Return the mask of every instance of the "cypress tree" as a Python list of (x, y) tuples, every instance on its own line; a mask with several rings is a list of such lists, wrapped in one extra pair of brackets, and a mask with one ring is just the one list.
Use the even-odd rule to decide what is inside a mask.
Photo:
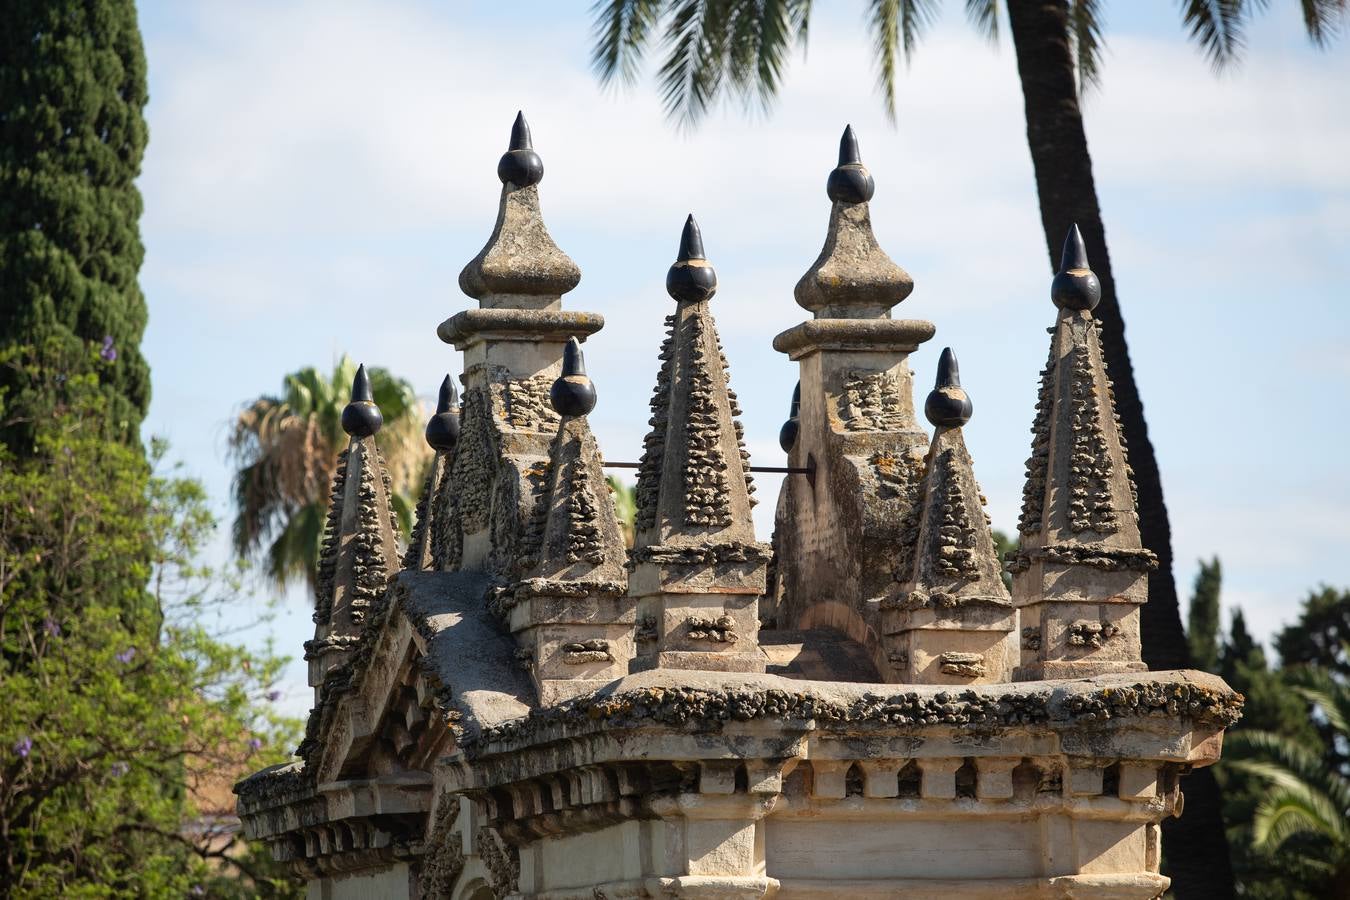
[[(143, 203), (135, 185), (148, 135), (142, 112), (147, 101), (146, 64), (133, 0), (6, 0), (0, 30), (0, 351), (21, 344), (33, 348), (37, 369), (71, 376), (93, 367), (106, 400), (108, 435), (139, 447), (139, 427), (150, 398), (149, 371), (138, 347), (148, 314), (136, 279), (144, 253), (137, 226)], [(32, 453), (34, 422), (50, 414), (62, 401), (49, 395), (50, 378), (30, 379), (14, 361), (0, 369), (0, 439), (21, 457)]]
[(1200, 569), (1195, 580), (1189, 607), (1187, 637), (1193, 664), (1198, 668), (1208, 672), (1217, 673), (1219, 669), (1220, 596), (1222, 580), (1220, 561), (1216, 556), (1209, 561), (1199, 560)]

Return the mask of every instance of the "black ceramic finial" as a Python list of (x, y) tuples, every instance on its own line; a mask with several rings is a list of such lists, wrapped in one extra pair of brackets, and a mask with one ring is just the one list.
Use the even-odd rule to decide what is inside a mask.
[(550, 392), (550, 400), (553, 407), (561, 416), (583, 416), (589, 414), (595, 407), (597, 400), (596, 390), (593, 383), (586, 374), (583, 354), (577, 338), (571, 336), (564, 348), (561, 376), (553, 382)]
[(522, 188), (539, 183), (543, 177), (544, 171), (542, 160), (532, 147), (531, 132), (522, 112), (519, 112), (513, 125), (508, 151), (499, 160), (497, 171), (499, 179), (505, 184), (511, 184), (518, 188)]
[(1057, 307), (1074, 310), (1093, 310), (1100, 300), (1101, 288), (1098, 278), (1090, 269), (1084, 242), (1078, 225), (1072, 224), (1065, 240), (1060, 270), (1053, 279), (1051, 291), (1052, 299)]
[(780, 430), (779, 439), (780, 446), (785, 453), (790, 453), (796, 442), (800, 428), (799, 414), (800, 410), (801, 388), (799, 381), (793, 391), (789, 417)]
[(701, 232), (691, 213), (687, 219), (682, 233), (677, 261), (669, 269), (666, 280), (666, 288), (671, 297), (679, 301), (695, 302), (709, 299), (716, 293), (717, 281), (715, 270), (706, 260)]
[(341, 418), (342, 427), (347, 434), (358, 439), (372, 436), (378, 433), (383, 423), (382, 414), (374, 402), (370, 381), (364, 366), (360, 364), (354, 378), (351, 397), (351, 401), (343, 410)]
[(874, 193), (875, 187), (872, 177), (861, 161), (857, 138), (850, 124), (845, 130), (841, 139), (838, 166), (830, 173), (827, 183), (827, 194), (832, 201), (854, 204), (870, 201)]
[(944, 348), (939, 359), (935, 387), (925, 401), (925, 415), (934, 426), (958, 427), (968, 423), (973, 413), (973, 406), (969, 397), (961, 387), (957, 360), (951, 348)]
[(439, 452), (451, 452), (456, 449), (460, 432), (460, 422), (457, 392), (451, 377), (448, 373), (440, 386), (437, 409), (428, 422), (425, 431), (426, 440), (433, 449)]

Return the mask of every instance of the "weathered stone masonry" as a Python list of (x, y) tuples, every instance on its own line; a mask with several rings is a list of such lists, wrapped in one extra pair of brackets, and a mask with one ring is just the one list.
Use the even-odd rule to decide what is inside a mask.
[(1139, 614), (1153, 557), (1139, 542), (1131, 478), (1092, 314), (1099, 292), (1075, 228), (1051, 291), (1057, 314), (1037, 401), (1011, 593), (1005, 586), (964, 435), (975, 410), (947, 348), (924, 406), (932, 438), (916, 418), (908, 357), (935, 333), (932, 323), (890, 318), (914, 283), (876, 244), (868, 207), (876, 189), (848, 129), (826, 188), (832, 204), (824, 249), (795, 291), (813, 317), (773, 339), (800, 372), (781, 442), (791, 469), (777, 501), (773, 545), (755, 539), (750, 460), (713, 315), (717, 278), (691, 216), (666, 282), (672, 300), (638, 473), (636, 543), (626, 549), (588, 416), (597, 402), (580, 343), (604, 325), (599, 316), (561, 309), (581, 274), (549, 236), (539, 208), (543, 165), (519, 116), (497, 171), (504, 188), (494, 233), (459, 281), (479, 306), (451, 316), (437, 333), (465, 353), (462, 403), (448, 375), (426, 437), (436, 452), (407, 549), (399, 560), (387, 478), (377, 445), (380, 419), (361, 370), (342, 423), (352, 438), (338, 463), (316, 589), (315, 636), (305, 644), (316, 699), (296, 761), (254, 774), (236, 787), (245, 830), (308, 881), (312, 898), (494, 898), (1159, 897), (1169, 883), (1159, 872), (1161, 821), (1184, 810), (1181, 775), (1218, 759), (1224, 729), (1239, 718), (1242, 699), (1216, 677), (1196, 672), (1148, 672), (1140, 660)]

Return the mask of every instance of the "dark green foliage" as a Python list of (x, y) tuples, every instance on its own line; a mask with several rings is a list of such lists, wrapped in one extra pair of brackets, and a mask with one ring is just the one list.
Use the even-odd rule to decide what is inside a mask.
[[(137, 224), (143, 204), (135, 184), (148, 134), (141, 112), (147, 100), (146, 67), (133, 0), (5, 0), (0, 31), (0, 299), (0, 350), (20, 342), (40, 349), (42, 368), (57, 373), (66, 360), (82, 355), (85, 341), (94, 342), (108, 359), (94, 371), (107, 402), (101, 413), (118, 439), (138, 449), (140, 423), (150, 399), (149, 373), (138, 347), (146, 321), (146, 307), (136, 279), (144, 255)], [(14, 369), (0, 370), (0, 390), (9, 390), (6, 414), (0, 421), (0, 441), (21, 456), (32, 451), (38, 422), (50, 413), (52, 399), (41, 393), (41, 383), (16, 381)]]
[(190, 826), (204, 815), (229, 808), (228, 781), (282, 758), (296, 737), (297, 725), (274, 716), (266, 702), (283, 660), (233, 646), (208, 629), (224, 603), (237, 601), (238, 582), (199, 568), (194, 559), (215, 526), (202, 485), (188, 479), (155, 476), (141, 448), (107, 440), (102, 428), (109, 401), (95, 371), (58, 381), (21, 362), (36, 355), (13, 347), (0, 362), (53, 398), (54, 414), (36, 422), (29, 451), (20, 458), (0, 444), (0, 677), (5, 700), (0, 709), (0, 894), (18, 897), (183, 897), (199, 888), (210, 896), (294, 896), (295, 888), (274, 865), (229, 839), (213, 842)]
[(1350, 607), (1350, 590), (1339, 591), (1324, 585), (1309, 593), (1303, 604), (1299, 620), (1281, 631), (1274, 640), (1284, 665), (1315, 664), (1334, 671), (1342, 680), (1350, 679)]
[(1308, 594), (1297, 623), (1282, 630), (1280, 640), (1292, 652), (1275, 668), (1247, 630), (1242, 610), (1235, 610), (1227, 636), (1218, 635), (1220, 569), (1217, 558), (1202, 567), (1192, 604), (1188, 638), (1198, 661), (1205, 647), (1217, 648), (1217, 670), (1228, 683), (1247, 697), (1242, 720), (1229, 733), (1224, 758), (1215, 769), (1223, 788), (1223, 809), (1240, 896), (1265, 900), (1304, 900), (1343, 895), (1350, 872), (1345, 844), (1311, 827), (1296, 831), (1291, 822), (1336, 822), (1335, 815), (1327, 817), (1310, 792), (1273, 783), (1268, 765), (1277, 764), (1319, 783), (1350, 773), (1333, 722), (1319, 710), (1335, 705), (1314, 697), (1344, 696), (1345, 678), (1333, 669), (1306, 665), (1345, 659), (1343, 648), (1338, 657), (1335, 636), (1344, 633), (1344, 619), (1337, 616), (1347, 596), (1325, 588)]
[(1209, 562), (1199, 561), (1200, 570), (1196, 577), (1189, 608), (1187, 635), (1193, 664), (1197, 668), (1214, 673), (1219, 672), (1219, 636), (1220, 608), (1219, 601), (1222, 578), (1221, 566), (1218, 558), (1214, 557)]

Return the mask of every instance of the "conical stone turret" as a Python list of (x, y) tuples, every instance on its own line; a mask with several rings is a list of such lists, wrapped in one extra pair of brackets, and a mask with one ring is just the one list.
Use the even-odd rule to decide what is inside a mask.
[(1016, 679), (1066, 678), (1145, 669), (1141, 656), (1138, 607), (1147, 600), (1147, 572), (1156, 565), (1156, 557), (1141, 545), (1132, 477), (1114, 407), (1112, 385), (1107, 376), (1093, 310), (1100, 298), (1100, 286), (1090, 269), (1081, 236), (1074, 225), (1066, 240), (1061, 270), (1052, 283), (1052, 297), (1058, 309), (1047, 366), (1042, 375), (1019, 529), (1020, 548), (1010, 561), (1014, 602), (1021, 608), (1022, 660)]
[(551, 403), (562, 419), (549, 453), (546, 486), (522, 550), (528, 573), (495, 601), (518, 639), (522, 661), (530, 669), (542, 704), (548, 705), (599, 687), (627, 673), (634, 650), (635, 601), (625, 596), (627, 552), (610, 490), (604, 475), (601, 455), (586, 418), (596, 403), (596, 389), (586, 374), (580, 344), (573, 338), (565, 348), (562, 372), (550, 391)]
[(518, 114), (497, 171), (503, 186), (496, 226), (484, 249), (464, 268), (459, 280), (463, 292), (479, 301), (479, 308), (460, 312), (441, 324), (438, 335), (464, 353), (462, 432), (446, 484), (445, 526), (434, 545), (434, 569), (484, 571), (510, 581), (522, 576), (521, 541), (543, 488), (550, 447), (561, 420), (549, 401), (549, 390), (560, 372), (564, 345), (574, 335), (583, 340), (604, 326), (600, 315), (561, 310), (561, 297), (579, 283), (580, 271), (550, 237), (540, 210), (539, 185), (545, 171), (523, 116)]
[(940, 357), (936, 384), (925, 405), (926, 416), (936, 429), (927, 456), (918, 516), (919, 523), (912, 565), (907, 573), (897, 573), (900, 584), (883, 602), (882, 620), (888, 679), (895, 682), (933, 684), (981, 684), (1008, 681), (1017, 661), (1016, 618), (984, 510), (984, 498), (975, 480), (972, 460), (964, 442), (963, 428), (973, 414), (970, 398), (961, 387), (955, 354), (947, 347)]
[(668, 336), (661, 349), (661, 368), (651, 402), (651, 426), (638, 472), (636, 543), (631, 556), (630, 594), (640, 599), (636, 669), (657, 667), (733, 671), (763, 671), (764, 663), (757, 646), (757, 598), (764, 590), (769, 547), (756, 541), (751, 516), (753, 489), (735, 394), (729, 388), (726, 363), (708, 304), (717, 287), (716, 273), (706, 258), (700, 231), (691, 215), (684, 226), (678, 257), (667, 274), (667, 291), (677, 302), (675, 313), (667, 318)]
[(928, 436), (915, 417), (908, 355), (935, 333), (931, 322), (891, 318), (891, 309), (911, 293), (914, 281), (877, 245), (868, 208), (876, 185), (861, 161), (856, 136), (850, 126), (841, 138), (838, 165), (830, 174), (826, 188), (832, 204), (824, 246), (817, 259), (796, 285), (795, 298), (814, 317), (776, 336), (772, 346), (799, 364), (799, 403), (785, 448), (789, 466), (814, 470), (813, 477), (797, 474), (785, 478), (775, 517), (774, 549), (777, 592), (784, 597), (776, 616), (780, 628), (831, 627), (876, 651), (881, 599), (892, 589), (892, 573), (909, 571)]
[(309, 682), (317, 691), (328, 672), (348, 658), (358, 642), (368, 615), (384, 592), (389, 577), (397, 567), (396, 517), (391, 504), (391, 481), (375, 439), (382, 425), (382, 416), (374, 401), (366, 369), (361, 365), (355, 375), (351, 401), (342, 412), (342, 426), (350, 438), (348, 448), (339, 456), (316, 579), (315, 638), (305, 644), (305, 657), (309, 664)]
[(447, 373), (440, 387), (436, 411), (429, 420), (425, 430), (425, 437), (434, 454), (415, 512), (415, 525), (403, 561), (403, 568), (418, 571), (428, 570), (434, 567), (435, 551), (449, 505), (448, 498), (441, 496), (448, 483), (448, 475), (458, 443), (460, 431), (460, 413), (457, 393), (451, 376)]

